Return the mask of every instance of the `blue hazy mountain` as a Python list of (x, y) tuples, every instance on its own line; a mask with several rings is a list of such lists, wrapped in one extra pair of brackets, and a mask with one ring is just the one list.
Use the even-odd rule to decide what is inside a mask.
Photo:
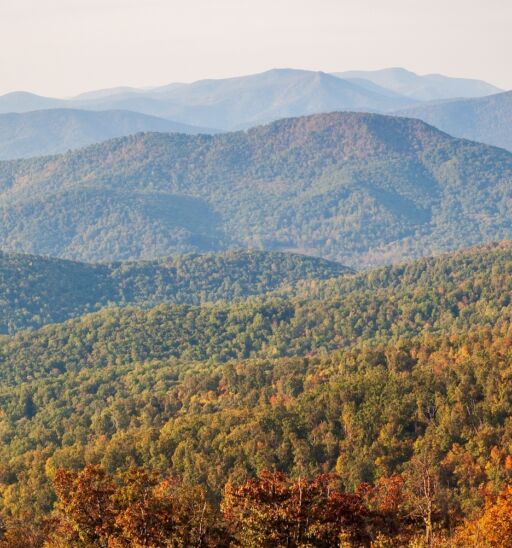
[(87, 101), (80, 105), (85, 108), (120, 108), (143, 112), (189, 124), (232, 130), (248, 127), (282, 118), (324, 112), (350, 110), (363, 111), (387, 111), (412, 104), (408, 99), (381, 93), (335, 77), (327, 73), (287, 69), (276, 69), (259, 74), (218, 80), (203, 80), (190, 84), (174, 84), (142, 92), (124, 92)]
[[(260, 74), (216, 80), (203, 80), (189, 84), (173, 84), (152, 89), (140, 90), (129, 88), (118, 88), (89, 92), (70, 99), (52, 99), (50, 107), (73, 108), (88, 110), (110, 110), (115, 109), (128, 110), (165, 118), (187, 124), (229, 130), (249, 127), (281, 118), (333, 111), (364, 111), (385, 112), (408, 106), (415, 102), (410, 99), (378, 88), (347, 81), (326, 73), (291, 69), (275, 69)], [(48, 98), (38, 98), (32, 95), (16, 94), (16, 100), (11, 95), (0, 97), (0, 112), (22, 112), (35, 109), (33, 105), (39, 101), (45, 109)]]
[(396, 112), (397, 114), (409, 117), (418, 118), (447, 132), (454, 136), (461, 137), (505, 148), (512, 151), (512, 91), (510, 91), (481, 98), (457, 100), (422, 104)]
[(360, 86), (362, 79), (406, 97), (421, 101), (425, 101), (454, 98), (480, 97), (498, 93), (502, 90), (486, 82), (480, 80), (461, 78), (453, 78), (438, 74), (420, 75), (402, 68), (389, 68), (375, 71), (350, 71), (335, 73), (338, 77), (351, 81), (356, 81)]
[(16, 91), (0, 96), (0, 113), (23, 112), (45, 109), (56, 108), (62, 105), (65, 101), (58, 99), (46, 97), (23, 91)]
[(450, 98), (484, 96), (502, 91), (482, 81), (447, 77), (440, 75), (420, 76), (404, 69), (387, 69), (371, 72), (359, 71), (331, 74), (313, 71), (289, 69), (274, 69), (258, 74), (214, 80), (202, 80), (188, 84), (178, 83), (147, 89), (123, 87), (90, 91), (69, 99), (55, 99), (22, 92), (11, 93), (0, 97), (0, 113), (29, 111), (52, 108), (71, 108), (87, 110), (128, 110), (196, 126), (229, 130), (245, 128), (281, 118), (333, 111), (354, 111), (387, 112), (412, 106), (419, 101)]
[(192, 134), (209, 132), (211, 130), (191, 126), (135, 112), (117, 110), (103, 111), (90, 111), (60, 108), (19, 113), (0, 114), (0, 159), (8, 159), (53, 154), (81, 147), (101, 141), (145, 131), (164, 132), (169, 133), (176, 132)]

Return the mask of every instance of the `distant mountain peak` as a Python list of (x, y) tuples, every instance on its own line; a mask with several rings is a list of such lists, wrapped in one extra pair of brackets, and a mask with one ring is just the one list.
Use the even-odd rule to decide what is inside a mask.
[(281, 118), (337, 110), (389, 111), (408, 106), (414, 102), (409, 99), (375, 86), (371, 87), (353, 81), (343, 80), (325, 72), (288, 68), (274, 68), (260, 73), (228, 78), (200, 80), (189, 84), (171, 84), (150, 89), (116, 88), (89, 92), (67, 100), (30, 97), (0, 98), (0, 113), (11, 112), (24, 112), (44, 108), (76, 108), (88, 110), (128, 110), (177, 121), (189, 125), (230, 130), (243, 128)]
[(461, 97), (479, 97), (498, 93), (502, 90), (484, 81), (468, 78), (458, 78), (450, 77), (439, 74), (431, 74), (421, 75), (401, 67), (393, 67), (368, 71), (347, 71), (334, 74), (339, 77), (346, 79), (364, 79), (400, 94), (414, 99), (423, 101)]

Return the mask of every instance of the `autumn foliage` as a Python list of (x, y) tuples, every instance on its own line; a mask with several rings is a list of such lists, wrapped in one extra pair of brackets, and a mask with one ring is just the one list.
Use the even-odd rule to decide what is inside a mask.
[[(58, 500), (52, 515), (40, 522), (4, 522), (0, 531), (0, 548), (100, 548), (221, 547), (262, 548), (281, 547), (294, 548), (319, 547), (389, 548), (394, 546), (453, 548), (471, 547), (508, 548), (512, 545), (512, 487), (508, 487), (495, 495), (488, 494), (484, 509), (473, 519), (467, 519), (457, 527), (452, 535), (437, 527), (423, 509), (430, 503), (430, 493), (421, 495), (410, 488), (411, 472), (382, 477), (373, 485), (361, 484), (355, 492), (347, 493), (341, 487), (340, 478), (334, 475), (322, 474), (310, 479), (300, 477), (294, 479), (282, 472), (264, 472), (239, 484), (227, 483), (221, 496), (217, 493), (207, 494), (202, 487), (186, 484), (174, 478), (162, 478), (138, 467), (113, 476), (99, 466), (89, 465), (80, 471), (58, 470), (53, 481)], [(422, 473), (414, 479), (421, 483), (425, 477)]]
[(177, 481), (170, 479), (159, 480), (156, 475), (139, 469), (132, 469), (115, 480), (100, 467), (88, 466), (80, 472), (58, 470), (55, 479), (55, 488), (59, 499), (55, 519), (56, 526), (48, 537), (46, 545), (53, 547), (82, 546), (118, 548), (126, 547), (193, 546), (209, 546), (215, 539), (211, 507), (207, 503), (202, 489), (193, 487), (184, 489)]
[(336, 546), (340, 538), (346, 537), (355, 542), (364, 542), (369, 540), (372, 516), (360, 494), (345, 494), (335, 488), (335, 478), (323, 474), (311, 480), (301, 479), (293, 481), (283, 473), (267, 473), (258, 478), (252, 479), (238, 487), (228, 484), (225, 489), (222, 508), (226, 522), (240, 546), (262, 547), (281, 546)]
[(495, 497), (488, 497), (482, 515), (474, 521), (467, 521), (458, 530), (455, 537), (455, 546), (466, 547), (472, 546), (476, 547), (483, 546), (490, 548), (507, 548), (512, 546), (512, 487), (508, 487)]

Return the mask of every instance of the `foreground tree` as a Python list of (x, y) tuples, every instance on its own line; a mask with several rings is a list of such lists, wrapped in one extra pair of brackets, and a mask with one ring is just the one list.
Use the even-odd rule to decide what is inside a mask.
[(115, 488), (112, 480), (102, 468), (89, 465), (79, 472), (63, 470), (58, 470), (54, 480), (54, 485), (58, 500), (58, 516), (56, 529), (49, 542), (51, 546), (66, 546), (60, 542), (67, 542), (69, 546), (95, 546), (102, 547), (108, 545), (108, 540), (115, 535), (114, 523), (115, 519), (115, 512), (112, 497), (115, 492)]
[(215, 517), (202, 489), (193, 487), (184, 489), (177, 481), (170, 479), (161, 480), (158, 476), (139, 469), (133, 469), (115, 478), (110, 477), (101, 467), (88, 466), (79, 472), (58, 470), (55, 480), (55, 487), (58, 498), (56, 525), (45, 545), (49, 547), (106, 547), (110, 548), (141, 547), (162, 547), (166, 546), (181, 547), (220, 546), (222, 532), (215, 522)]
[(225, 520), (229, 525), (238, 545), (249, 547), (285, 546), (289, 547), (308, 546), (338, 546), (341, 539), (364, 545), (369, 541), (372, 515), (365, 504), (361, 494), (346, 494), (334, 488), (334, 477), (323, 475), (310, 480), (299, 479), (293, 482), (286, 474), (265, 472), (258, 478), (252, 479), (240, 486), (226, 485), (222, 507)]
[(49, 528), (53, 525), (51, 520), (44, 522), (32, 523), (29, 521), (7, 520), (4, 522), (0, 523), (0, 548), (42, 548), (48, 535)]

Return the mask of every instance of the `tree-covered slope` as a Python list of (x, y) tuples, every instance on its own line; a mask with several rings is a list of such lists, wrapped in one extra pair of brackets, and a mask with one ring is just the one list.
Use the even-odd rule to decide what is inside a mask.
[(262, 295), (275, 290), (288, 291), (300, 281), (328, 279), (351, 271), (336, 263), (316, 258), (276, 252), (252, 251), (234, 251), (218, 254), (176, 256), (154, 262), (91, 264), (27, 255), (0, 253), (0, 334), (12, 333), (21, 329), (59, 322), (111, 305), (137, 305), (145, 307), (162, 303), (199, 304), (203, 302), (223, 300), (232, 301), (255, 295)]
[(453, 135), (504, 148), (512, 152), (512, 90), (482, 98), (475, 99), (455, 100), (433, 103), (428, 103), (400, 110), (397, 114), (420, 119)]
[(467, 330), (475, 325), (490, 326), (509, 320), (512, 313), (512, 250), (510, 243), (473, 252), (421, 261), (400, 267), (385, 268), (349, 277), (345, 280), (305, 282), (306, 288), (295, 297), (289, 297), (296, 291), (231, 303), (215, 303), (199, 306), (163, 304), (149, 310), (137, 308), (112, 308), (30, 332), (21, 332), (0, 345), (0, 381), (9, 383), (87, 368), (101, 368), (109, 365), (166, 360), (223, 362), (232, 359), (264, 358), (325, 353), (362, 341), (390, 341), (426, 333), (444, 333)]
[(337, 471), (345, 488), (351, 490), (362, 482), (375, 482), (425, 466), (436, 482), (434, 520), (468, 517), (481, 505), (484, 492), (502, 489), (511, 475), (505, 460), (510, 453), (511, 351), (511, 313), (512, 247), (506, 243), (393, 268), (382, 269), (339, 282), (317, 282), (333, 295), (323, 300), (253, 300), (235, 305), (159, 307), (151, 311), (109, 310), (30, 333), (24, 332), (0, 343), (0, 515), (42, 517), (49, 513), (55, 497), (50, 485), (57, 468), (81, 468), (87, 463), (99, 463), (112, 473), (134, 466), (182, 478), (185, 483), (201, 483), (217, 496), (228, 479), (237, 483), (264, 470), (283, 470), (297, 477)]
[(242, 245), (303, 252), (338, 260), (344, 264), (365, 265), (447, 250), (490, 240), (511, 237), (512, 154), (500, 149), (453, 138), (417, 120), (353, 113), (336, 113), (284, 120), (248, 131), (212, 136), (145, 134), (114, 140), (60, 156), (0, 163), (0, 246), (4, 249), (83, 260), (148, 259), (176, 252), (216, 250)]

